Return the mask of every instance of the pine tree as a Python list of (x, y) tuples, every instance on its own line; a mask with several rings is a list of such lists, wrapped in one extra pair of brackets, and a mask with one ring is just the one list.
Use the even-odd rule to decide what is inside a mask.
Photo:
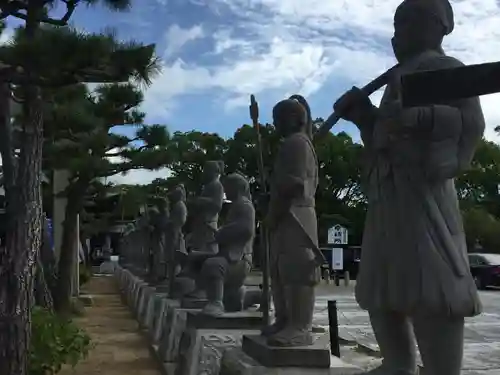
[[(0, 0), (0, 19), (11, 17), (24, 21), (24, 25), (17, 30), (13, 43), (0, 48), (0, 150), (2, 157), (6, 199), (7, 228), (6, 245), (0, 252), (0, 331), (0, 375), (27, 375), (27, 358), (30, 342), (30, 315), (33, 302), (33, 286), (38, 252), (41, 242), (41, 191), (44, 103), (42, 97), (42, 88), (54, 88), (85, 82), (124, 82), (134, 77), (149, 83), (150, 75), (155, 69), (154, 46), (144, 46), (134, 43), (119, 43), (112, 33), (100, 35), (86, 35), (66, 26), (77, 6), (83, 4), (94, 5), (98, 0)], [(10, 113), (13, 92), (22, 109), (15, 138)], [(102, 3), (116, 10), (127, 10), (130, 6), (130, 0), (103, 0)], [(58, 20), (50, 17), (53, 7), (66, 5), (66, 14)]]
[[(91, 93), (84, 84), (74, 85), (62, 90), (43, 90), (46, 105), (45, 118), (46, 139), (45, 144), (45, 163), (52, 169), (63, 169), (69, 171), (69, 184), (65, 192), (67, 201), (58, 272), (58, 286), (54, 297), (57, 312), (66, 312), (70, 306), (72, 272), (75, 259), (73, 247), (77, 229), (77, 218), (83, 209), (86, 196), (93, 181), (140, 168), (157, 169), (168, 163), (171, 158), (168, 150), (169, 136), (164, 125), (143, 125), (144, 114), (136, 108), (142, 103), (142, 93), (131, 83), (99, 86)], [(117, 128), (136, 126), (136, 132), (131, 136), (117, 134)]]

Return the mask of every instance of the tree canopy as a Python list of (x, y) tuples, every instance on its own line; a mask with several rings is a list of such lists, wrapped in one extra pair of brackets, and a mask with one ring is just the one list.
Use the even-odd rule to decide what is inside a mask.
[[(171, 170), (168, 178), (156, 180), (145, 186), (126, 187), (134, 193), (134, 201), (129, 201), (128, 210), (135, 211), (152, 195), (163, 195), (178, 184), (183, 183), (190, 195), (198, 194), (201, 187), (201, 174), (204, 163), (208, 160), (224, 160), (226, 173), (237, 171), (248, 177), (255, 200), (260, 195), (259, 188), (255, 129), (249, 125), (243, 125), (237, 129), (232, 137), (225, 139), (214, 133), (188, 132), (175, 132), (169, 142), (169, 148), (173, 162), (164, 165)], [(356, 142), (346, 133), (330, 134), (315, 143), (319, 164), (320, 179), (316, 199), (320, 241), (326, 241), (328, 227), (338, 223), (348, 227), (350, 235), (349, 242), (354, 245), (360, 245), (362, 235), (366, 210), (366, 202), (361, 183), (361, 169), (362, 145)], [(468, 245), (471, 251), (481, 245), (486, 251), (500, 252), (500, 196), (499, 192), (500, 176), (500, 146), (493, 142), (481, 140), (470, 170), (457, 179), (456, 184), (464, 219)], [(260, 127), (263, 144), (265, 168), (268, 174), (272, 168), (273, 153), (276, 149), (279, 141), (270, 123)]]

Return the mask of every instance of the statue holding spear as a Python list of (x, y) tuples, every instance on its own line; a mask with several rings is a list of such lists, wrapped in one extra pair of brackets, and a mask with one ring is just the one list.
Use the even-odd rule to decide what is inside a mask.
[[(273, 109), (273, 121), (277, 132), (283, 139), (274, 162), (273, 173), (270, 182), (270, 200), (264, 228), (268, 233), (270, 241), (269, 263), (265, 262), (265, 266), (269, 264), (269, 270), (265, 267), (264, 282), (266, 284), (268, 271), (271, 277), (271, 289), (275, 310), (275, 322), (265, 328), (262, 332), (270, 346), (292, 347), (312, 344), (312, 318), (315, 298), (314, 289), (319, 281), (319, 267), (325, 260), (318, 247), (317, 226), (315, 207), (315, 195), (318, 183), (318, 164), (312, 140), (312, 123), (309, 106), (304, 98), (295, 94), (291, 98), (279, 102)], [(252, 96), (251, 112), (254, 125), (258, 129), (257, 113), (255, 100)], [(260, 161), (261, 181), (265, 185), (263, 163)], [(259, 142), (259, 160), (263, 160)]]

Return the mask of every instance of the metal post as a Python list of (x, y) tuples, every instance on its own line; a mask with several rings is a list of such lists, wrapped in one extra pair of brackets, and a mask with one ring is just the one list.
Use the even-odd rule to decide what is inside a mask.
[(329, 330), (330, 338), (331, 354), (335, 356), (340, 358), (340, 348), (339, 337), (338, 326), (337, 307), (336, 300), (328, 300), (328, 308)]

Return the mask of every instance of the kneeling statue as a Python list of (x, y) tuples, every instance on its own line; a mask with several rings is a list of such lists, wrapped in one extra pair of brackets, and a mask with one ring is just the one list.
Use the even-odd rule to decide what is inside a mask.
[(213, 316), (220, 316), (226, 311), (241, 311), (243, 308), (245, 292), (244, 287), (244, 282), (251, 269), (253, 244), (255, 233), (255, 210), (251, 200), (249, 183), (242, 175), (235, 173), (227, 176), (224, 183), (226, 198), (232, 202), (228, 212), (226, 224), (215, 232), (215, 239), (219, 248), (219, 253), (204, 262), (201, 271), (201, 275), (206, 292), (208, 302), (201, 313)]

